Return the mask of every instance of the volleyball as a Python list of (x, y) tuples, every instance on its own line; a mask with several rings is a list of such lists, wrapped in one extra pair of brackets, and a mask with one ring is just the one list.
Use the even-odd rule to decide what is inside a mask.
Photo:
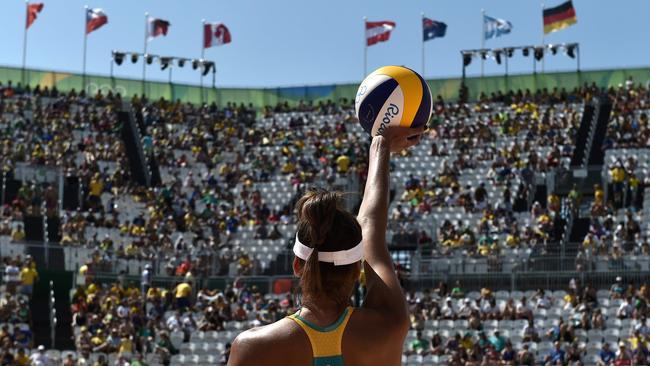
[(363, 129), (373, 136), (382, 134), (387, 126), (392, 125), (412, 128), (416, 128), (426, 125), (432, 115), (432, 102), (431, 91), (423, 78), (416, 72), (408, 68), (400, 66), (384, 66), (369, 74), (362, 82), (358, 89), (355, 99), (355, 111)]

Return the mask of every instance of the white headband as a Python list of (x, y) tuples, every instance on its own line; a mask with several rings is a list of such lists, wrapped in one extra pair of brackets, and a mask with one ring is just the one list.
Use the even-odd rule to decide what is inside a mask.
[[(332, 252), (318, 252), (318, 260), (321, 262), (325, 262), (332, 263), (336, 266), (348, 265), (362, 260), (363, 256), (363, 247), (361, 242), (351, 249)], [(314, 249), (306, 246), (298, 240), (298, 234), (296, 234), (296, 239), (293, 247), (293, 251), (296, 256), (302, 260), (307, 261)]]

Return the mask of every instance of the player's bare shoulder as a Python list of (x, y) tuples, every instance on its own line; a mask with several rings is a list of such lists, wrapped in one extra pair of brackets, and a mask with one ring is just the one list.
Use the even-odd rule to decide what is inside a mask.
[(250, 329), (238, 335), (233, 343), (230, 358), (228, 365), (232, 366), (265, 365), (279, 365), (283, 359), (286, 365), (297, 364), (291, 362), (291, 359), (302, 357), (294, 351), (297, 349), (311, 349), (309, 342), (306, 336), (295, 323), (288, 319), (283, 319), (279, 321), (268, 325)]

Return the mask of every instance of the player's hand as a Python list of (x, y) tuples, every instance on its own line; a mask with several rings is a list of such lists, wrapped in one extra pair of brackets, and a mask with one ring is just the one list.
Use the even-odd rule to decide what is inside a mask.
[(413, 128), (394, 126), (389, 126), (383, 131), (382, 135), (387, 141), (390, 147), (390, 152), (395, 153), (409, 148), (410, 147), (418, 144), (422, 135), (425, 131), (425, 127)]

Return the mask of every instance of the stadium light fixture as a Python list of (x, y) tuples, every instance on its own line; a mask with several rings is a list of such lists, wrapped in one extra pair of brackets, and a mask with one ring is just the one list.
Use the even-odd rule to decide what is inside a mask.
[(502, 60), (501, 55), (503, 51), (500, 49), (495, 49), (497, 50), (493, 50), (493, 55), (495, 59), (496, 63), (500, 65), (502, 62)]
[(544, 47), (535, 47), (534, 56), (537, 61), (539, 61), (543, 59), (544, 55)]
[(203, 64), (203, 71), (202, 75), (205, 76), (215, 67), (214, 62), (210, 61), (204, 61)]
[(172, 59), (171, 57), (160, 57), (159, 59), (161, 66), (161, 70), (165, 70), (166, 69), (170, 66)]
[(573, 44), (565, 45), (566, 53), (571, 59), (575, 58), (575, 50), (577, 46), (574, 42)]
[(113, 51), (113, 58), (115, 62), (118, 66), (122, 64), (124, 60), (125, 56), (125, 53), (121, 52)]
[(463, 56), (463, 66), (467, 66), (471, 64), (472, 60), (472, 53), (466, 52), (464, 52), (462, 56)]

